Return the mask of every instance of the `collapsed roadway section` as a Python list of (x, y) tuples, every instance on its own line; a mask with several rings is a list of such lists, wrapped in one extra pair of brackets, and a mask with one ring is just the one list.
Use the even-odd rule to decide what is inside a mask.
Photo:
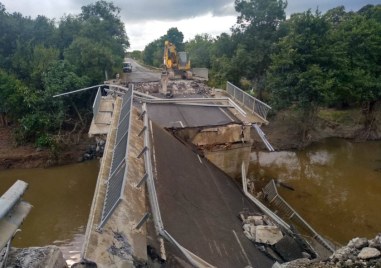
[[(243, 222), (264, 214), (263, 208), (256, 205), (246, 195), (236, 180), (241, 172), (245, 173), (251, 146), (250, 131), (252, 122), (243, 122), (237, 115), (245, 116), (245, 112), (229, 98), (201, 98), (170, 100), (149, 96), (133, 90), (133, 85), (128, 88), (116, 85), (100, 86), (94, 105), (94, 116), (91, 128), (91, 135), (107, 135), (106, 148), (102, 161), (87, 228), (82, 254), (83, 262), (93, 261), (100, 267), (132, 267), (142, 265), (150, 266), (154, 262), (179, 267), (271, 267), (276, 260), (282, 260), (282, 256), (257, 245), (244, 233)], [(262, 241), (274, 245), (281, 240), (284, 253), (293, 248), (293, 256), (301, 257), (303, 249), (297, 246), (289, 235), (288, 225), (276, 226), (277, 216), (260, 218), (268, 225), (260, 235), (269, 241)], [(106, 121), (96, 119), (100, 117), (105, 118), (103, 113), (109, 113)], [(100, 109), (105, 104), (113, 109)], [(267, 229), (270, 237), (263, 236)]]

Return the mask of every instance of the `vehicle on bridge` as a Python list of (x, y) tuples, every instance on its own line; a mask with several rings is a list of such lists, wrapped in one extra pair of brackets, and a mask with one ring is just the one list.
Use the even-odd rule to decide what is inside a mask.
[(177, 52), (175, 45), (168, 41), (165, 41), (164, 45), (163, 66), (163, 74), (168, 76), (169, 79), (175, 79), (176, 75), (181, 76), (182, 79), (192, 79), (192, 75), (191, 68), (190, 59), (187, 52)]
[(123, 71), (124, 73), (131, 72), (132, 72), (132, 64), (129, 62), (124, 62), (123, 65)]

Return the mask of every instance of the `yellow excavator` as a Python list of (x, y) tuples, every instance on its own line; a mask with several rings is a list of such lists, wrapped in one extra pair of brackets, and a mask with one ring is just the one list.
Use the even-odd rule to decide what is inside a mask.
[(165, 41), (164, 45), (163, 68), (163, 74), (167, 74), (169, 79), (175, 79), (176, 76), (181, 76), (182, 79), (192, 79), (192, 75), (190, 61), (189, 57), (187, 52), (177, 52), (175, 45), (168, 41)]

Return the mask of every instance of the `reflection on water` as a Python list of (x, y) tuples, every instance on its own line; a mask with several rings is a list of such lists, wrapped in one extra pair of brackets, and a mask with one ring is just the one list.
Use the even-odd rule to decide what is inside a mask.
[(67, 259), (78, 256), (81, 246), (89, 213), (99, 167), (99, 161), (96, 160), (87, 162), (45, 169), (41, 168), (31, 169), (16, 169), (0, 171), (0, 196), (18, 179), (24, 180), (30, 185), (23, 198), (34, 206), (21, 228), (23, 232), (19, 232), (13, 240), (12, 245), (16, 247), (21, 247), (44, 246), (53, 244), (59, 246)]
[(262, 185), (272, 178), (276, 178), (291, 185), (296, 191), (291, 191), (282, 187), (278, 188), (280, 193), (318, 232), (339, 243), (345, 244), (352, 238), (358, 236), (373, 237), (381, 231), (381, 215), (380, 211), (381, 197), (381, 142), (354, 143), (350, 141), (337, 139), (329, 139), (313, 145), (305, 150), (296, 152), (275, 152), (271, 153), (261, 152), (251, 154), (251, 161), (249, 176), (259, 180), (265, 180)]

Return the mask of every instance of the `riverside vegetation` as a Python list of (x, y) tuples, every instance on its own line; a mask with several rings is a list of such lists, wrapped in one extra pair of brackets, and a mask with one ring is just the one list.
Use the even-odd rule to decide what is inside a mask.
[[(380, 138), (381, 68), (381, 5), (367, 5), (356, 11), (346, 11), (344, 6), (339, 6), (323, 13), (309, 10), (286, 17), (286, 0), (235, 0), (235, 8), (238, 13), (237, 22), (232, 28), (231, 34), (223, 33), (216, 37), (201, 33), (185, 43), (183, 34), (175, 27), (170, 28), (165, 35), (147, 45), (143, 51), (133, 51), (129, 55), (159, 68), (162, 61), (163, 40), (168, 39), (180, 49), (190, 52), (193, 67), (206, 67), (210, 69), (209, 87), (223, 87), (226, 81), (231, 81), (251, 94), (273, 106), (272, 116), (286, 120), (285, 125), (291, 125), (296, 138), (303, 147), (309, 143), (323, 121), (323, 127), (344, 129), (338, 114), (350, 119), (343, 124), (355, 123), (351, 135), (340, 135), (364, 140)], [(80, 133), (84, 132), (91, 118), (91, 105), (95, 92), (89, 91), (62, 98), (51, 98), (55, 94), (101, 83), (106, 75), (112, 76), (120, 71), (120, 67), (129, 42), (125, 29), (126, 25), (121, 21), (119, 8), (112, 3), (101, 0), (83, 7), (79, 15), (68, 14), (58, 20), (40, 16), (34, 18), (24, 17), (19, 13), (8, 14), (5, 5), (0, 4), (0, 124), (12, 126), (14, 138), (18, 144), (34, 144), (38, 147), (49, 147), (54, 156), (66, 144), (78, 142)], [(352, 112), (356, 114), (356, 120), (349, 117)]]

